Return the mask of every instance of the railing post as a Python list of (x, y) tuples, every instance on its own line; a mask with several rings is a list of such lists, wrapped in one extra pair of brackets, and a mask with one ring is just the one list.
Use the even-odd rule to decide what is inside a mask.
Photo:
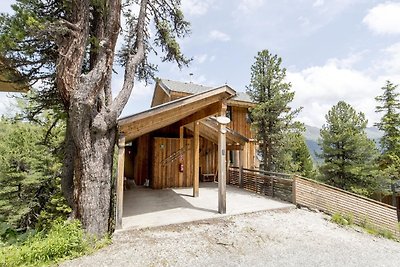
[(271, 196), (274, 197), (274, 176), (270, 176), (271, 178)]
[(293, 176), (292, 187), (292, 202), (295, 206), (297, 204), (296, 199), (296, 193), (297, 179), (296, 175)]
[(240, 151), (239, 149), (239, 187), (242, 188), (243, 188), (243, 149), (242, 147)]
[(125, 138), (122, 134), (119, 136), (118, 145), (118, 168), (117, 172), (116, 191), (116, 229), (121, 229), (122, 227), (123, 204), (123, 198), (124, 176), (124, 172), (125, 150)]

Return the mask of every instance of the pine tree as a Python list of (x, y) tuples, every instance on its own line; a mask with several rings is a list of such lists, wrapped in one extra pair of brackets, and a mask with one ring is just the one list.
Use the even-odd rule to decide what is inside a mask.
[(281, 151), (280, 161), (277, 162), (279, 170), (283, 171), (281, 172), (294, 173), (306, 177), (310, 178), (314, 178), (316, 174), (316, 170), (314, 169), (314, 165), (308, 148), (306, 144), (305, 139), (303, 135), (299, 133), (290, 133), (284, 136), (284, 145)]
[[(40, 81), (41, 90), (40, 101), (45, 105), (49, 104), (61, 108), (66, 115), (65, 154), (63, 165), (62, 186), (66, 197), (73, 210), (73, 217), (80, 220), (86, 231), (97, 236), (103, 236), (111, 229), (110, 206), (112, 198), (112, 173), (114, 149), (116, 142), (117, 120), (128, 101), (137, 79), (148, 81), (153, 78), (156, 67), (148, 61), (151, 53), (162, 56), (162, 62), (169, 61), (175, 62), (179, 67), (185, 66), (191, 61), (184, 57), (177, 40), (188, 34), (190, 24), (184, 19), (179, 0), (128, 0), (123, 2), (119, 0), (80, 0), (70, 1), (48, 0), (17, 0), (13, 7), (13, 15), (0, 14), (0, 54), (4, 59), (6, 70), (16, 69), (24, 80), (33, 83)], [(118, 88), (111, 88), (112, 77), (117, 64), (124, 68), (122, 85)], [(121, 49), (116, 45), (119, 37), (123, 40)]]
[(373, 177), (372, 172), (374, 168), (374, 161), (377, 156), (377, 151), (375, 143), (367, 137), (365, 131), (367, 124), (364, 113), (358, 113), (348, 104), (341, 100), (330, 110), (326, 116), (326, 124), (324, 124), (320, 132), (320, 138), (319, 143), (322, 150), (320, 157), (325, 160), (323, 164), (319, 169), (323, 176), (322, 179), (329, 184), (347, 190), (366, 195), (370, 195), (376, 186), (376, 181)]
[(59, 189), (61, 164), (60, 158), (56, 156), (57, 150), (60, 147), (63, 135), (61, 131), (62, 125), (56, 125), (52, 133), (48, 133), (48, 127), (26, 122), (13, 122), (4, 118), (0, 120), (0, 185), (0, 221), (4, 221), (16, 228), (20, 229), (33, 228), (40, 217), (42, 211), (48, 207), (50, 200), (61, 191)]
[[(383, 115), (379, 123), (374, 124), (384, 133), (380, 141), (382, 152), (381, 156), (379, 158), (379, 166), (384, 175), (390, 179), (392, 184), (392, 189), (394, 192), (394, 182), (400, 179), (400, 93), (396, 92), (398, 85), (395, 85), (388, 80), (383, 88), (383, 94), (375, 98), (381, 105), (376, 106), (376, 112), (383, 113)], [(393, 194), (393, 205), (397, 207), (395, 194)]]
[(297, 131), (301, 128), (301, 124), (294, 122), (295, 116), (299, 113), (300, 109), (293, 110), (289, 105), (292, 101), (295, 93), (290, 91), (292, 84), (285, 82), (286, 73), (286, 69), (281, 67), (282, 59), (276, 55), (270, 54), (268, 50), (262, 50), (255, 58), (255, 62), (251, 68), (251, 77), (250, 84), (247, 88), (247, 92), (257, 105), (251, 110), (252, 125), (256, 133), (256, 137), (260, 143), (260, 147), (263, 161), (263, 169), (267, 171), (281, 171), (279, 163), (285, 155), (282, 151), (284, 146), (284, 137), (291, 132)]
[(379, 123), (374, 124), (384, 133), (380, 141), (382, 151), (381, 164), (384, 168), (400, 162), (396, 159), (400, 158), (400, 93), (397, 93), (396, 90), (398, 85), (394, 85), (388, 80), (385, 87), (382, 87), (383, 93), (382, 95), (376, 97), (376, 100), (382, 104), (376, 107), (376, 112), (382, 112), (384, 113)]

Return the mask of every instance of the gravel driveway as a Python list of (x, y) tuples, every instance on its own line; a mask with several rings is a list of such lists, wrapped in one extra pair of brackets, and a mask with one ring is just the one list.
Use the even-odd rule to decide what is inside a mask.
[(359, 232), (353, 229), (342, 228), (328, 221), (326, 215), (299, 209), (295, 209), (284, 212), (265, 212), (227, 217), (209, 220), (155, 228), (129, 231), (117, 233), (112, 245), (92, 255), (62, 264), (62, 266), (209, 266), (373, 266), (400, 266), (400, 243)]

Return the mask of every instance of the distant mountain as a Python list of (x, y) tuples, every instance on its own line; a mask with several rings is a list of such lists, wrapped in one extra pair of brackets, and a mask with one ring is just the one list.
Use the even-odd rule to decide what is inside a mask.
[[(319, 153), (321, 153), (321, 149), (318, 144), (318, 140), (320, 136), (320, 128), (307, 125), (305, 125), (306, 130), (304, 134), (308, 148), (313, 159), (316, 164), (317, 162), (317, 164), (322, 162), (322, 160), (316, 156)], [(383, 134), (380, 130), (375, 127), (368, 127), (367, 126), (366, 131), (368, 138), (372, 139), (378, 144), (379, 144), (379, 140), (382, 136)]]

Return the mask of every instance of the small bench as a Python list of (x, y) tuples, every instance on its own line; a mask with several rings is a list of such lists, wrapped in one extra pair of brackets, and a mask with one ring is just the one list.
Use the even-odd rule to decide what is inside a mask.
[(210, 173), (202, 174), (202, 182), (217, 182), (218, 180), (218, 170), (214, 173)]

